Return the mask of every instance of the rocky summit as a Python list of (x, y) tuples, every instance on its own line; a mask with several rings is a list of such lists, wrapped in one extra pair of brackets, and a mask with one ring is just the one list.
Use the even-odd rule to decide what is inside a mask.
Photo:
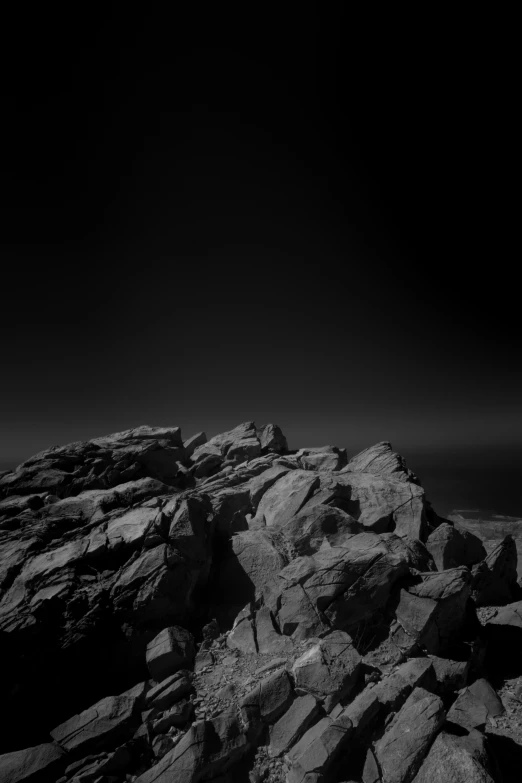
[[(516, 713), (522, 632), (522, 597), (517, 574), (517, 547), (511, 534), (486, 550), (477, 533), (436, 515), (419, 480), (387, 441), (378, 443), (349, 459), (345, 449), (331, 446), (290, 450), (280, 427), (247, 422), (209, 439), (201, 432), (183, 441), (180, 428), (142, 426), (89, 441), (52, 447), (0, 476), (0, 652), (3, 678), (0, 782), (81, 783), (329, 783), (443, 783), (510, 781), (506, 758), (516, 758), (518, 736), (509, 734), (509, 715)], [(511, 677), (511, 707), (500, 692), (499, 666)]]

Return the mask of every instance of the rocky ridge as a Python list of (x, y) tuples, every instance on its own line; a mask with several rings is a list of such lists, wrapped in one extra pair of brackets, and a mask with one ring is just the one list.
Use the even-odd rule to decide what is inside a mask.
[(121, 783), (276, 782), (297, 783), (426, 783), (433, 780), (507, 781), (493, 737), (511, 713), (494, 689), (497, 663), (509, 645), (510, 698), (515, 699), (522, 623), (516, 544), (509, 534), (487, 553), (477, 535), (435, 514), (418, 479), (385, 441), (349, 459), (345, 450), (332, 446), (291, 450), (279, 426), (248, 422), (208, 440), (202, 432), (183, 442), (179, 428), (143, 426), (86, 442), (50, 448), (0, 476), (0, 654), (7, 677), (3, 708), (10, 722), (0, 735), (0, 782)]

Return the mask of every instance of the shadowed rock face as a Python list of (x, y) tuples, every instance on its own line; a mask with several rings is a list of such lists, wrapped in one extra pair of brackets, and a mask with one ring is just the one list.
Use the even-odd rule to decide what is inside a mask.
[[(499, 713), (494, 690), (485, 679), (476, 679), (474, 602), (511, 599), (517, 556), (509, 540), (486, 558), (480, 542), (436, 518), (416, 477), (384, 441), (349, 459), (345, 450), (332, 446), (291, 451), (279, 426), (247, 423), (209, 439), (202, 432), (183, 441), (178, 427), (139, 427), (86, 442), (48, 449), (0, 478), (0, 657), (7, 678), (3, 698), (10, 725), (0, 734), (0, 781), (97, 781), (153, 783), (262, 780), (333, 783), (357, 772), (356, 778), (407, 782), (426, 776), (440, 758), (450, 770), (469, 767), (477, 780), (488, 779), (487, 751), (448, 739), (439, 731), (449, 708), (455, 725), (483, 729), (482, 717)], [(491, 619), (488, 634), (503, 623), (521, 632), (517, 603)]]

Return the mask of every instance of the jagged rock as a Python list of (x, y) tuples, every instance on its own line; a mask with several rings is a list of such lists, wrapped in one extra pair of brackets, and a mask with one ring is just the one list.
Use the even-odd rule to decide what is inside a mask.
[(191, 700), (183, 699), (164, 711), (160, 718), (152, 721), (152, 732), (156, 735), (164, 734), (172, 727), (182, 727), (194, 717), (194, 705)]
[(487, 769), (488, 761), (486, 752), (480, 744), (471, 742), (470, 737), (458, 737), (442, 731), (436, 738), (418, 773), (414, 779), (413, 783), (495, 783)]
[(274, 723), (289, 707), (293, 700), (294, 696), (292, 685), (285, 669), (280, 669), (258, 683), (241, 701), (241, 706), (244, 713), (248, 718), (249, 722), (256, 718), (267, 724)]
[(251, 609), (249, 604), (238, 614), (234, 622), (233, 628), (227, 638), (227, 646), (232, 649), (239, 649), (246, 653), (257, 653), (257, 648), (254, 627), (254, 613)]
[(488, 717), (495, 717), (505, 712), (504, 707), (496, 692), (486, 680), (481, 678), (462, 691), (449, 710), (447, 717), (448, 721), (461, 726), (469, 731), (473, 729), (485, 727)]
[(434, 678), (432, 665), (430, 660), (426, 658), (413, 658), (398, 667), (394, 673), (384, 678), (378, 684), (367, 686), (345, 709), (342, 714), (349, 718), (353, 727), (354, 739), (359, 745), (366, 743), (373, 732), (379, 721), (383, 721), (390, 714), (400, 709), (414, 688), (431, 687)]
[(147, 707), (155, 709), (159, 711), (167, 709), (192, 689), (192, 674), (187, 670), (181, 670), (163, 680), (148, 691), (145, 702)]
[(290, 768), (287, 778), (287, 783), (305, 783), (313, 779), (312, 775), (319, 773), (326, 774), (330, 770), (334, 763), (348, 743), (353, 732), (352, 721), (343, 714), (336, 718), (326, 717), (322, 719), (305, 733), (301, 739), (291, 750), (287, 756)]
[(307, 695), (296, 698), (290, 707), (278, 721), (271, 727), (270, 734), (270, 742), (269, 751), (270, 755), (275, 756), (287, 751), (300, 737), (307, 729), (319, 712), (319, 708), (318, 703), (315, 697), (311, 695)]
[(225, 609), (228, 616), (234, 617), (246, 601), (252, 601), (272, 594), (277, 584), (278, 576), (281, 570), (287, 563), (287, 559), (269, 530), (248, 530), (232, 536), (231, 550), (221, 563), (220, 571), (217, 578), (213, 598), (216, 605)]
[(207, 438), (205, 432), (201, 432), (196, 434), (187, 440), (183, 444), (184, 449), (187, 457), (190, 458), (195, 450), (197, 448), (207, 442)]
[(279, 426), (272, 424), (266, 424), (258, 434), (262, 450), (272, 452), (283, 454), (288, 450), (287, 440)]
[(486, 558), (487, 554), (480, 539), (468, 531), (460, 529), (456, 526), (443, 521), (429, 536), (426, 542), (426, 547), (432, 555), (439, 571), (461, 566), (473, 566)]
[(473, 568), (472, 595), (477, 606), (490, 605), (497, 605), (512, 602), (517, 581), (517, 551), (515, 542), (512, 536), (508, 535), (487, 557), (484, 561)]
[(398, 454), (393, 452), (391, 444), (385, 441), (376, 444), (364, 450), (352, 458), (349, 462), (347, 467), (349, 471), (367, 472), (381, 476), (390, 476), (401, 481), (417, 483), (418, 479), (406, 466), (405, 460)]
[(291, 640), (277, 632), (274, 626), (274, 621), (272, 612), (266, 607), (262, 607), (255, 612), (255, 629), (256, 643), (259, 653), (264, 654), (280, 654), (290, 650), (292, 646)]
[(295, 455), (299, 460), (301, 466), (306, 470), (323, 471), (329, 471), (327, 472), (337, 471), (346, 466), (347, 462), (346, 450), (330, 446), (325, 447), (301, 449)]
[(280, 465), (274, 465), (268, 468), (250, 481), (250, 499), (252, 505), (256, 510), (264, 493), (283, 476), (289, 472), (290, 468)]
[(4, 783), (45, 783), (51, 779), (57, 779), (67, 764), (65, 751), (57, 743), (44, 743), (36, 746), (0, 755), (0, 780)]
[[(414, 658), (388, 673), (408, 655), (443, 654), (471, 628), (470, 573), (464, 568), (436, 572), (433, 558), (423, 543), (439, 522), (416, 479), (387, 443), (379, 444), (346, 464), (345, 451), (332, 446), (287, 453), (286, 439), (274, 424), (257, 430), (251, 421), (207, 441), (202, 434), (182, 443), (179, 429), (142, 427), (87, 442), (49, 450), (0, 477), (0, 626), (4, 669), (10, 673), (5, 706), (12, 728), (0, 738), (9, 751), (22, 724), (29, 744), (35, 745), (54, 724), (53, 735), (68, 751), (66, 780), (98, 780), (141, 774), (141, 781), (230, 781), (249, 773), (283, 778), (287, 753), (289, 783), (326, 783), (339, 759), (376, 741), (385, 756), (397, 715), (416, 687), (437, 692), (449, 700), (464, 681), (471, 663), (424, 657)], [(128, 691), (129, 685), (144, 678), (147, 664), (153, 681)], [(194, 639), (182, 626), (189, 628), (201, 643), (193, 674)], [(245, 769), (233, 766), (260, 743), (255, 756), (247, 756)], [(377, 769), (368, 754), (365, 783)], [(211, 634), (204, 629), (213, 616), (218, 622)], [(31, 703), (31, 721), (24, 720)]]
[(246, 458), (256, 456), (261, 452), (261, 445), (258, 439), (254, 422), (246, 422), (236, 427), (232, 430), (216, 435), (205, 443), (196, 448), (191, 456), (193, 462), (198, 463), (210, 456), (215, 456), (219, 457), (221, 461), (228, 457), (229, 452), (234, 453), (234, 459), (241, 461)]
[(116, 549), (122, 546), (135, 546), (143, 540), (149, 527), (151, 527), (158, 514), (158, 508), (138, 507), (112, 519), (109, 523), (106, 530), (107, 546), (111, 549)]
[(522, 601), (511, 603), (497, 610), (495, 614), (488, 620), (487, 625), (495, 625), (512, 627), (514, 629), (522, 629)]
[(470, 668), (470, 660), (464, 661), (456, 661), (431, 655), (430, 658), (438, 685), (438, 690), (443, 694), (454, 691), (458, 691), (465, 687), (467, 681)]
[(146, 658), (147, 666), (152, 678), (158, 682), (173, 674), (193, 661), (195, 654), (194, 641), (192, 635), (182, 627), (172, 626), (162, 630), (147, 646)]
[(439, 697), (421, 688), (415, 688), (380, 740), (375, 744), (375, 754), (386, 783), (410, 783), (417, 772), (436, 734), (446, 719), (442, 701)]
[(300, 555), (310, 555), (319, 550), (325, 540), (332, 546), (345, 546), (352, 535), (359, 533), (365, 529), (355, 519), (345, 512), (338, 508), (326, 505), (319, 504), (309, 509), (302, 511), (295, 516), (285, 525), (284, 530), (285, 537), (291, 542), (296, 552)]
[(284, 526), (301, 508), (317, 486), (319, 486), (319, 476), (312, 472), (301, 470), (292, 470), (281, 477), (264, 493), (258, 505), (257, 516), (264, 516), (267, 527)]
[(340, 700), (347, 698), (356, 685), (361, 671), (361, 657), (354, 647), (351, 637), (343, 631), (335, 631), (310, 648), (293, 663), (292, 672), (297, 688), (312, 694), (323, 702), (325, 710), (328, 714)]
[(88, 709), (73, 717), (56, 727), (50, 732), (53, 739), (67, 751), (71, 753), (82, 754), (106, 748), (117, 742), (130, 737), (139, 724), (139, 709), (143, 699), (145, 685), (142, 684), (118, 696), (109, 696), (103, 699)]
[(322, 492), (329, 492), (339, 499), (340, 506), (366, 528), (375, 532), (395, 532), (401, 536), (406, 536), (424, 541), (429, 533), (426, 506), (425, 492), (421, 487), (413, 483), (394, 478), (394, 474), (388, 475), (376, 475), (369, 473), (351, 470), (349, 465), (334, 476), (327, 474), (320, 474), (320, 487)]
[(448, 648), (455, 642), (456, 636), (463, 625), (467, 603), (470, 593), (470, 574), (467, 569), (462, 568), (422, 575), (422, 583), (400, 590), (400, 600), (396, 609), (396, 615), (399, 622), (410, 636), (430, 653), (435, 655)]
[(154, 766), (138, 778), (136, 783), (171, 783), (176, 780), (182, 783), (194, 783), (202, 779), (211, 779), (216, 777), (235, 761), (239, 759), (247, 752), (249, 745), (233, 710), (229, 710), (212, 721), (196, 721), (175, 747), (170, 751)]
[(352, 536), (347, 546), (323, 549), (308, 557), (301, 557), (294, 560), (280, 572), (278, 577), (281, 591), (277, 598), (277, 622), (283, 633), (297, 640), (319, 635), (331, 627), (344, 630), (370, 616), (388, 600), (391, 588), (396, 580), (407, 573), (409, 554), (399, 538), (387, 533), (380, 537), (370, 532)]

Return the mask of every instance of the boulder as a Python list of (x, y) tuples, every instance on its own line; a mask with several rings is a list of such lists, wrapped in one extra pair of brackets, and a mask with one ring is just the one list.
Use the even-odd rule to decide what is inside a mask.
[(375, 745), (375, 755), (383, 776), (387, 783), (410, 783), (417, 773), (426, 754), (445, 719), (445, 714), (442, 701), (439, 697), (421, 688), (416, 688), (408, 698), (403, 706), (389, 725), (383, 736)]
[[(210, 456), (217, 456), (221, 459), (225, 459), (229, 451), (235, 452), (238, 458), (242, 454), (255, 456), (260, 453), (261, 446), (257, 437), (256, 427), (254, 422), (245, 422), (232, 430), (216, 435), (201, 445), (195, 448), (191, 456), (192, 462), (198, 463)], [(254, 442), (258, 446), (253, 448)], [(243, 456), (244, 460), (248, 456)], [(255, 450), (255, 454), (251, 453)]]
[(255, 614), (249, 603), (239, 614), (234, 621), (233, 627), (227, 637), (227, 646), (231, 649), (238, 649), (247, 654), (254, 654), (258, 652), (255, 630), (254, 619)]
[(283, 454), (287, 452), (288, 450), (287, 440), (279, 426), (274, 424), (267, 424), (259, 431), (258, 435), (261, 447), (263, 451), (273, 452)]
[(143, 699), (145, 685), (142, 684), (118, 696), (110, 696), (106, 697), (91, 707), (54, 728), (50, 733), (52, 737), (64, 750), (77, 755), (84, 755), (90, 752), (109, 748), (115, 744), (131, 737), (140, 722), (139, 710)]
[(264, 493), (258, 505), (257, 516), (264, 516), (267, 527), (283, 526), (300, 510), (315, 488), (319, 486), (319, 479), (318, 475), (309, 471), (299, 470), (292, 470), (281, 477)]
[(195, 783), (203, 779), (209, 780), (216, 778), (233, 763), (239, 760), (250, 748), (233, 709), (229, 710), (212, 721), (195, 721), (182, 738), (159, 762), (137, 778), (136, 783), (171, 783), (176, 780), (182, 783)]
[(487, 754), (482, 743), (470, 741), (471, 735), (462, 737), (442, 732), (436, 738), (412, 783), (494, 783), (493, 777), (489, 774)]
[(332, 546), (344, 546), (351, 536), (360, 532), (364, 529), (355, 519), (341, 509), (331, 506), (319, 504), (302, 511), (292, 518), (284, 527), (284, 534), (299, 555), (309, 555), (319, 550), (325, 540)]
[(160, 682), (170, 675), (174, 674), (187, 665), (191, 664), (195, 656), (194, 640), (191, 633), (178, 626), (172, 626), (164, 629), (147, 645), (146, 662), (151, 676), (155, 681)]
[(395, 611), (397, 619), (407, 633), (422, 647), (431, 654), (436, 655), (449, 648), (455, 643), (464, 624), (467, 603), (470, 593), (470, 583), (471, 575), (467, 569), (462, 568), (421, 575), (422, 580), (419, 584), (400, 590), (400, 598)]
[(296, 455), (302, 467), (307, 470), (332, 472), (337, 471), (346, 466), (347, 462), (346, 450), (335, 447), (327, 446), (318, 448), (300, 449)]
[(291, 682), (285, 669), (279, 669), (269, 676), (260, 681), (257, 685), (244, 696), (241, 702), (242, 712), (252, 721), (252, 715), (264, 723), (269, 724), (274, 723), (290, 706), (294, 698), (294, 694)]
[(489, 717), (495, 717), (504, 713), (505, 709), (495, 690), (485, 679), (481, 678), (462, 691), (448, 712), (447, 720), (470, 731), (474, 729), (484, 728)]
[(296, 688), (312, 694), (323, 703), (325, 710), (328, 714), (341, 699), (347, 698), (357, 685), (361, 670), (361, 657), (353, 645), (351, 637), (343, 631), (334, 631), (308, 650), (293, 663), (292, 672)]
[(159, 711), (167, 709), (192, 690), (192, 674), (187, 670), (180, 670), (157, 684), (148, 691), (145, 702), (148, 708), (153, 708)]
[(290, 468), (282, 465), (273, 465), (252, 479), (250, 483), (250, 498), (253, 508), (256, 509), (264, 493), (283, 476), (289, 472)]
[(426, 502), (424, 489), (416, 484), (395, 478), (395, 474), (387, 475), (376, 475), (369, 473), (350, 470), (349, 466), (336, 474), (335, 479), (323, 480), (322, 485), (323, 490), (335, 486), (336, 495), (344, 497), (342, 507), (366, 528), (375, 532), (394, 532), (398, 535), (425, 541), (430, 531), (426, 514)]
[(412, 692), (414, 688), (428, 688), (432, 686), (434, 677), (431, 661), (426, 658), (414, 658), (407, 661), (375, 685), (371, 683), (355, 697), (345, 709), (342, 714), (350, 720), (353, 727), (354, 740), (358, 746), (367, 744), (380, 722), (384, 722), (388, 715), (399, 710)]
[(508, 534), (483, 561), (473, 568), (472, 596), (477, 606), (492, 605), (499, 605), (511, 602), (515, 596), (517, 581), (517, 554), (516, 543), (512, 536)]
[(300, 737), (314, 720), (319, 713), (319, 706), (315, 697), (311, 695), (307, 695), (296, 698), (293, 702), (290, 707), (276, 723), (270, 728), (270, 735), (269, 754), (272, 756), (277, 756), (287, 751), (291, 746), (295, 744)]
[(462, 689), (466, 685), (471, 664), (470, 660), (462, 661), (455, 661), (447, 658), (443, 658), (432, 655), (429, 655), (438, 685), (437, 689), (440, 694), (444, 694), (454, 692)]
[(65, 750), (56, 743), (44, 743), (39, 745), (0, 755), (0, 782), (5, 783), (45, 783), (50, 780), (57, 780), (63, 772), (67, 763)]
[(233, 536), (228, 554), (221, 562), (216, 581), (213, 599), (216, 604), (226, 608), (233, 618), (245, 602), (271, 595), (276, 587), (279, 573), (287, 563), (286, 558), (270, 530), (250, 530), (241, 532)]
[(273, 603), (277, 608), (276, 620), (283, 634), (299, 639), (320, 635), (332, 627), (342, 631), (368, 618), (388, 601), (391, 589), (396, 580), (408, 572), (408, 552), (394, 535), (379, 536), (368, 532), (350, 537), (349, 546), (322, 549), (311, 556), (297, 558), (281, 571), (278, 578), (280, 591)]
[(390, 476), (395, 479), (406, 482), (418, 483), (418, 479), (406, 466), (404, 458), (400, 455), (394, 452), (389, 442), (380, 442), (370, 447), (365, 449), (349, 460), (346, 470), (357, 472), (368, 472), (377, 476)]
[(326, 717), (322, 719), (308, 730), (286, 756), (290, 767), (287, 777), (287, 783), (306, 783), (314, 779), (314, 775), (326, 775), (347, 746), (353, 733), (352, 721), (343, 714), (336, 718)]
[(184, 441), (183, 445), (187, 459), (191, 457), (196, 448), (206, 443), (207, 439), (205, 432), (200, 432), (185, 441)]
[(480, 539), (467, 531), (447, 522), (442, 522), (429, 536), (426, 542), (426, 547), (432, 555), (439, 571), (461, 566), (473, 566), (486, 558), (486, 551)]

